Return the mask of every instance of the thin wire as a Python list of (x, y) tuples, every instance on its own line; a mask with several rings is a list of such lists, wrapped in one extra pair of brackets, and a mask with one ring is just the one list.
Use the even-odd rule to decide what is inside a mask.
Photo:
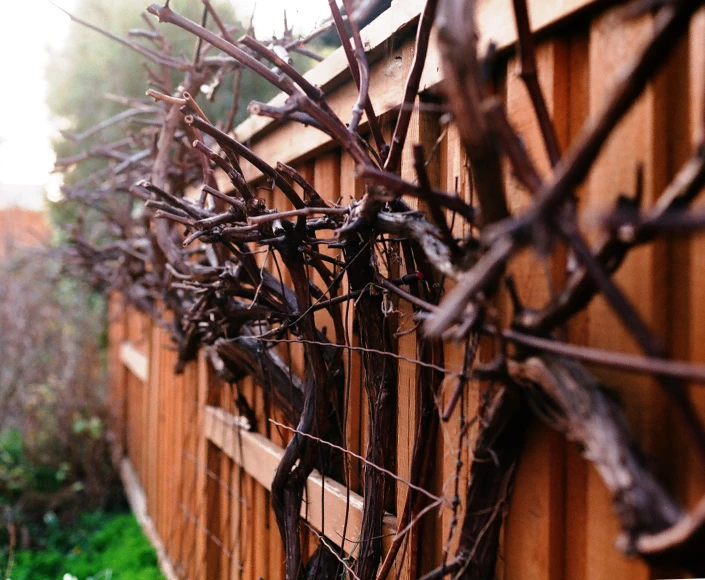
[(446, 498), (435, 495), (421, 487), (414, 484), (386, 469), (377, 465), (358, 454), (344, 448), (301, 431), (281, 424), (272, 419), (267, 419), (272, 423), (280, 427), (316, 441), (320, 444), (323, 444), (349, 455), (359, 460), (365, 464), (391, 477), (395, 480), (406, 485), (410, 488), (428, 497), (434, 501), (440, 501), (444, 506), (449, 507), (449, 503)]
[(286, 343), (309, 344), (322, 346), (330, 348), (338, 348), (381, 355), (401, 360), (440, 372), (450, 376), (460, 376), (459, 372), (437, 365), (390, 352), (362, 347), (352, 346), (319, 341), (312, 341), (300, 338), (294, 339), (271, 339), (264, 337), (234, 337), (234, 340), (245, 338), (251, 339), (252, 338), (265, 342), (276, 343)]
[(237, 493), (235, 489), (219, 476), (221, 475), (214, 472), (197, 459), (198, 458), (184, 451), (182, 454), (185, 458), (192, 462), (199, 470), (207, 475), (211, 479), (219, 484), (219, 486), (228, 491), (232, 497), (238, 500), (238, 502), (248, 507), (250, 507), (246, 499)]
[(189, 510), (185, 504), (179, 502), (178, 506), (182, 511), (187, 519), (193, 523), (204, 532), (213, 543), (217, 545), (226, 556), (232, 559), (233, 555), (222, 542), (219, 537), (214, 534), (209, 528), (200, 523), (200, 519)]

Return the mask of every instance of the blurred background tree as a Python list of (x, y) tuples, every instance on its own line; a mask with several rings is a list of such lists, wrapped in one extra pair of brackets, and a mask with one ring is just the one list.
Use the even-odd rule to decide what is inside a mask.
[[(109, 96), (145, 101), (145, 92), (148, 87), (144, 56), (97, 32), (73, 22), (69, 34), (62, 50), (52, 55), (47, 75), (48, 88), (47, 103), (52, 114), (59, 120), (65, 135), (81, 133), (129, 108), (124, 102), (119, 102)], [(118, 2), (106, 2), (102, 0), (79, 0), (72, 12), (75, 16), (118, 36), (127, 37), (130, 30), (149, 30), (142, 16), (145, 6), (144, 0), (122, 0)], [(125, 123), (107, 129), (80, 142), (62, 137), (55, 140), (54, 147), (57, 158), (71, 157), (96, 144), (125, 136)], [(194, 55), (194, 40), (175, 27), (160, 27), (160, 31), (171, 45), (173, 55)], [(188, 0), (174, 1), (174, 8), (185, 13), (189, 18), (200, 21), (203, 4)], [(63, 175), (67, 183), (74, 182), (97, 170), (96, 165), (87, 162), (75, 166)], [(240, 33), (243, 29), (236, 21), (231, 5), (227, 0), (212, 2), (226, 23), (238, 24)], [(232, 95), (225, 91), (218, 103), (220, 115), (232, 105)], [(129, 39), (149, 47), (149, 41), (134, 37)]]
[[(142, 55), (91, 29), (72, 22), (69, 35), (62, 50), (52, 55), (47, 76), (48, 86), (47, 105), (62, 127), (64, 135), (54, 141), (54, 149), (58, 159), (74, 156), (93, 146), (126, 137), (131, 123), (139, 123), (138, 117), (120, 123), (78, 142), (65, 136), (80, 134), (129, 108), (124, 99), (140, 100), (146, 104), (145, 91), (149, 87), (145, 59)], [(100, 0), (79, 0), (72, 12), (75, 16), (108, 32), (150, 46), (145, 38), (129, 36), (131, 30), (150, 30), (143, 17), (145, 0), (123, 0), (119, 3)], [(268, 82), (247, 70), (243, 70), (238, 91), (233, 90), (235, 72), (223, 79), (215, 99), (210, 103), (202, 93), (196, 98), (210, 118), (225, 121), (233, 110), (233, 94), (238, 93), (237, 115), (234, 120), (235, 126), (247, 117), (247, 105), (253, 100), (268, 102), (278, 92)], [(79, 207), (76, 203), (65, 200), (61, 203), (48, 204), (52, 222), (61, 227), (75, 222), (80, 216), (88, 226), (95, 221), (92, 210)], [(195, 47), (194, 37), (174, 26), (159, 26), (152, 16), (148, 16), (169, 42), (172, 55), (193, 58)], [(237, 38), (250, 30), (250, 14), (237, 17), (230, 0), (210, 0), (222, 20), (232, 31), (232, 36)], [(71, 166), (63, 175), (64, 183), (75, 184), (111, 162), (90, 160)], [(200, 22), (203, 15), (203, 3), (191, 0), (173, 0), (172, 7), (192, 20)], [(333, 50), (335, 39), (329, 33), (308, 47), (325, 56)], [(292, 52), (293, 65), (303, 72), (315, 64), (314, 60)], [(173, 87), (178, 86), (179, 72), (173, 72)], [(218, 30), (211, 18), (205, 25), (214, 30)], [(58, 242), (64, 237), (59, 233)], [(158, 68), (152, 62), (149, 67)], [(122, 102), (112, 97), (121, 97)]]
[[(144, 56), (92, 30), (74, 23), (63, 49), (52, 57), (47, 77), (49, 86), (47, 102), (53, 115), (62, 121), (65, 134), (79, 134), (124, 110), (126, 105), (106, 97), (112, 95), (132, 99), (145, 100), (145, 92), (148, 87)], [(149, 30), (142, 16), (145, 6), (144, 0), (123, 0), (119, 2), (106, 2), (102, 0), (79, 0), (73, 12), (78, 17), (116, 35), (127, 37), (130, 30)], [(245, 71), (242, 79), (236, 123), (245, 118), (247, 105), (252, 100), (268, 101), (276, 94), (277, 90), (257, 76)], [(91, 138), (78, 142), (63, 138), (57, 139), (54, 146), (58, 158), (69, 157), (97, 143), (125, 135), (125, 125), (108, 129)], [(232, 107), (233, 95), (231, 79), (223, 79), (222, 87), (213, 103), (208, 103), (202, 95), (197, 99), (205, 111), (215, 119), (225, 119)], [(175, 27), (161, 26), (157, 29), (166, 37), (171, 47), (172, 55), (193, 58), (195, 48), (194, 37)], [(248, 17), (238, 19), (229, 0), (213, 0), (212, 4), (225, 24), (233, 27), (232, 36), (236, 38), (245, 33), (249, 26)], [(171, 5), (175, 10), (200, 23), (204, 4), (190, 0), (174, 0)], [(70, 182), (90, 173), (96, 168), (86, 164), (79, 166), (64, 176)], [(301, 70), (309, 68), (315, 61), (293, 54), (295, 66)], [(150, 46), (147, 40), (131, 37), (134, 41)], [(215, 30), (215, 26), (209, 20), (206, 25)], [(179, 75), (176, 71), (173, 75), (175, 82)]]

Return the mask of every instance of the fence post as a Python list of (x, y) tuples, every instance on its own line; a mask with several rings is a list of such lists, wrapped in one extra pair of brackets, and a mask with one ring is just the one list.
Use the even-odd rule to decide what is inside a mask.
[(121, 360), (120, 353), (121, 346), (126, 337), (126, 326), (124, 310), (124, 301), (120, 293), (114, 292), (108, 297), (108, 314), (107, 319), (109, 342), (109, 359), (110, 387), (109, 396), (110, 430), (113, 438), (112, 455), (113, 464), (119, 469), (121, 460), (126, 453), (127, 385), (127, 371)]

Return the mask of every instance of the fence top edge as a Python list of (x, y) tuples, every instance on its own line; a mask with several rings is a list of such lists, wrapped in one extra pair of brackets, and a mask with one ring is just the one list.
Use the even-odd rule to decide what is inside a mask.
[[(391, 6), (361, 31), (363, 41), (368, 58), (374, 63), (384, 45), (389, 40), (404, 35), (417, 20), (426, 0), (395, 0)], [(304, 75), (306, 79), (328, 93), (351, 79), (346, 58), (342, 46), (338, 48)], [(271, 118), (254, 116), (250, 116), (234, 129), (235, 134), (241, 142), (254, 142), (264, 134), (272, 131), (278, 123)], [(281, 106), (288, 96), (281, 92), (268, 102), (274, 106)]]
[[(371, 64), (381, 58), (384, 47), (389, 40), (399, 40), (411, 34), (426, 0), (393, 0), (391, 7), (384, 12), (360, 32)], [(512, 11), (511, 0), (479, 0), (477, 15), (481, 49), (485, 49), (492, 43), (496, 50), (505, 50), (517, 40)], [(530, 18), (533, 31), (540, 31), (571, 16), (576, 12), (591, 5), (605, 4), (605, 0), (541, 0), (529, 3)], [(305, 74), (305, 78), (328, 93), (351, 80), (344, 51), (341, 46)], [(276, 131), (282, 122), (266, 117), (250, 116), (235, 128), (234, 132), (238, 140), (251, 146)], [(281, 92), (268, 102), (273, 106), (282, 106), (288, 96)]]

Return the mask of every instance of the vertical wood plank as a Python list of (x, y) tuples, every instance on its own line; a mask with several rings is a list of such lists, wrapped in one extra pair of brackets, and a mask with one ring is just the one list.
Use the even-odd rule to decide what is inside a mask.
[[(705, 363), (705, 313), (702, 306), (705, 302), (705, 235), (697, 233), (689, 241), (689, 276), (686, 287), (688, 288), (688, 347), (690, 361)], [(705, 119), (702, 115), (705, 111), (705, 10), (700, 9), (692, 19), (689, 42), (689, 105), (691, 143), (693, 147), (702, 140), (705, 128)], [(705, 470), (702, 466), (702, 461), (695, 450), (690, 438), (685, 434), (681, 439), (682, 443), (681, 448), (686, 450), (684, 454), (679, 454), (679, 464), (684, 465), (679, 480), (684, 482), (684, 489), (679, 490), (685, 504), (692, 509), (705, 494)], [(700, 386), (693, 386), (690, 390), (691, 400), (702, 421), (705, 421), (705, 390)], [(699, 198), (694, 205), (702, 209), (704, 202)]]
[(199, 499), (202, 503), (202, 527), (201, 532), (204, 537), (205, 547), (205, 553), (200, 564), (202, 571), (202, 577), (208, 580), (218, 578), (221, 567), (221, 548), (219, 534), (221, 529), (220, 486), (218, 479), (220, 471), (220, 451), (212, 442), (206, 441), (205, 488)]
[[(664, 278), (666, 302), (665, 307), (666, 314), (663, 334), (668, 356), (678, 360), (688, 359), (693, 353), (690, 343), (692, 324), (698, 325), (703, 319), (698, 320), (699, 309), (691, 303), (691, 291), (698, 286), (692, 279), (699, 274), (693, 269), (691, 249), (697, 237), (666, 233), (662, 236), (665, 247), (666, 260), (659, 266), (666, 271)], [(659, 111), (655, 114), (662, 115), (663, 119), (656, 129), (658, 139), (665, 141), (667, 182), (678, 172), (693, 153), (690, 138), (691, 132), (693, 95), (689, 75), (689, 38), (683, 37), (677, 44), (659, 83), (663, 88), (659, 95)], [(688, 491), (690, 464), (688, 455), (692, 453), (697, 465), (695, 472), (702, 471), (702, 461), (698, 455), (695, 443), (676, 409), (670, 404), (661, 409), (661, 420), (669, 437), (657, 458), (660, 480), (679, 502), (688, 505)], [(677, 568), (653, 567), (651, 571), (652, 578), (679, 577), (682, 571)], [(692, 394), (697, 400), (697, 386)], [(698, 412), (696, 400), (693, 407)]]
[[(245, 580), (257, 580), (257, 572), (255, 566), (255, 552), (256, 548), (255, 523), (254, 521), (257, 516), (255, 509), (255, 487), (257, 484), (253, 478), (241, 471), (242, 475), (242, 494), (245, 502), (244, 507), (244, 513), (242, 517), (241, 531), (242, 535), (241, 544), (243, 567), (243, 571), (242, 578)], [(247, 377), (242, 382), (241, 390), (243, 395), (247, 400), (251, 407), (255, 405), (254, 392), (255, 387), (251, 378)]]
[(240, 580), (243, 578), (242, 573), (242, 554), (243, 536), (242, 525), (243, 503), (241, 469), (235, 462), (231, 462), (231, 475), (230, 479), (232, 488), (231, 511), (230, 519), (231, 531), (231, 541), (230, 548), (232, 555), (232, 559), (230, 567), (230, 580)]
[[(266, 517), (266, 523), (269, 536), (269, 578), (272, 580), (283, 580), (285, 577), (285, 555), (282, 541), (280, 535), (271, 501), (271, 493), (267, 492), (266, 495), (267, 502)], [(291, 433), (273, 425), (270, 425), (270, 439), (275, 443), (285, 448), (291, 438)], [(268, 415), (278, 422), (284, 424), (288, 424), (282, 413), (278, 411), (273, 404), (269, 400), (269, 410)]]
[(198, 360), (198, 375), (196, 409), (195, 415), (196, 419), (196, 456), (197, 460), (195, 499), (196, 509), (193, 513), (197, 519), (195, 530), (194, 578), (201, 578), (208, 580), (206, 574), (206, 562), (208, 551), (207, 535), (204, 533), (207, 528), (206, 493), (208, 482), (205, 468), (208, 464), (208, 443), (203, 434), (203, 409), (207, 402), (208, 392), (209, 373), (206, 358), (202, 354)]
[[(531, 428), (517, 470), (515, 487), (511, 497), (504, 533), (504, 574), (506, 578), (517, 578), (558, 580), (563, 575), (564, 533), (564, 443), (562, 435), (537, 422)], [(539, 79), (559, 140), (565, 145), (567, 138), (568, 53), (566, 44), (557, 39), (537, 44), (536, 56)], [(546, 176), (551, 167), (530, 98), (523, 82), (518, 75), (519, 60), (511, 59), (507, 74), (507, 109), (509, 120), (519, 133), (539, 172)], [(545, 264), (532, 252), (527, 252), (513, 260), (509, 270), (516, 282), (525, 306), (538, 308), (549, 300), (556, 270), (565, 270), (565, 264), (560, 253)], [(513, 176), (509, 176), (507, 187), (508, 204), (512, 212), (518, 212), (530, 203), (529, 195), (518, 183)]]
[[(364, 455), (367, 445), (367, 424), (363, 417), (367, 418), (367, 405), (365, 388), (362, 382), (362, 362), (360, 352), (355, 350), (344, 353), (344, 365), (346, 380), (346, 398), (347, 402), (345, 411), (346, 445), (347, 449), (359, 455)], [(364, 193), (364, 188), (362, 182), (354, 177), (354, 161), (350, 155), (343, 153), (340, 159), (340, 193), (343, 204), (347, 204), (354, 200), (360, 199)], [(347, 302), (343, 307), (344, 322), (347, 332), (347, 344), (354, 347), (360, 347), (359, 334), (355, 327), (354, 302)], [(360, 493), (362, 489), (362, 467), (360, 461), (349, 457), (350, 478), (349, 482), (352, 490)], [(343, 292), (347, 293), (351, 290), (346, 276)]]
[[(418, 364), (401, 359), (398, 363), (397, 402), (397, 447), (396, 451), (397, 473), (403, 479), (410, 480), (414, 446), (419, 418), (421, 395), (417, 378)], [(439, 135), (438, 117), (435, 115), (415, 109), (412, 114), (401, 160), (401, 177), (408, 181), (417, 182), (417, 174), (414, 167), (414, 145), (422, 145), (428, 163), (426, 169), (432, 186), (437, 186), (439, 181), (439, 162), (438, 155), (430, 156)], [(406, 301), (397, 301), (396, 306), (398, 310), (398, 331), (397, 352), (411, 361), (419, 359), (419, 338), (414, 330), (414, 308)], [(421, 526), (417, 523), (407, 535), (407, 545), (403, 559), (397, 559), (401, 564), (401, 578), (415, 578), (420, 574), (421, 556), (419, 545)], [(401, 54), (404, 79), (408, 74), (413, 58), (413, 46), (407, 45), (402, 48)], [(397, 515), (401, 517), (408, 493), (408, 486), (397, 484)], [(405, 197), (406, 203), (413, 209), (426, 210), (425, 205), (416, 198)], [(408, 266), (401, 249), (397, 248), (400, 254), (400, 264), (397, 275), (406, 275)], [(414, 104), (420, 103), (418, 96)]]
[[(477, 381), (470, 381), (466, 387), (465, 392), (447, 423), (442, 423), (438, 443), (439, 455), (442, 459), (439, 466), (437, 491), (450, 501), (454, 499), (456, 485), (458, 489), (458, 519), (451, 542), (447, 544), (453, 522), (453, 513), (449, 510), (443, 510), (441, 518), (441, 526), (436, 535), (435, 543), (436, 558), (442, 562), (445, 556), (447, 562), (456, 552), (459, 536), (458, 532), (464, 510), (465, 492), (469, 483), (469, 469), (472, 459), (472, 450), (477, 428), (470, 428), (462, 439), (463, 450), (460, 450), (461, 440), (461, 415), (465, 414), (465, 421), (469, 422), (476, 416), (479, 402)], [(444, 128), (446, 134), (440, 146), (440, 187), (446, 191), (456, 193), (468, 203), (472, 203), (467, 171), (465, 167), (466, 157), (463, 150), (458, 132), (454, 125), (449, 125)], [(458, 372), (462, 371), (465, 353), (464, 345), (458, 345), (447, 341), (444, 345), (445, 364), (447, 368)], [(454, 237), (462, 239), (471, 232), (463, 219), (454, 219), (453, 212), (447, 211), (446, 217)], [(443, 387), (440, 400), (441, 409), (445, 410), (458, 384), (458, 379), (446, 381)], [(444, 286), (445, 291), (449, 291), (453, 286), (453, 282), (447, 279)], [(461, 402), (464, 398), (465, 405), (461, 408)]]
[[(609, 209), (620, 192), (634, 192), (636, 164), (644, 162), (644, 203), (650, 206), (667, 181), (665, 141), (662, 134), (665, 112), (661, 108), (665, 102), (665, 89), (662, 77), (652, 82), (643, 95), (613, 133), (604, 148), (590, 176), (586, 191), (585, 210)], [(616, 13), (609, 11), (593, 21), (590, 32), (590, 114), (598, 113), (620, 69), (651, 34), (654, 18), (649, 15), (616, 26)], [(621, 577), (638, 579), (650, 577), (648, 567), (638, 561), (625, 559), (612, 546), (618, 527), (616, 519), (612, 513), (609, 495), (594, 469), (590, 466), (587, 483), (586, 577), (595, 579)], [(669, 437), (663, 417), (667, 402), (660, 390), (651, 379), (596, 369), (598, 376), (609, 386), (617, 388), (620, 396), (624, 399), (627, 416), (634, 435), (648, 453), (661, 460)], [(615, 277), (616, 282), (633, 302), (646, 322), (656, 332), (662, 335), (665, 329), (666, 296), (665, 291), (667, 281), (661, 278), (662, 270), (656, 265), (665, 258), (665, 244), (659, 242), (632, 252)], [(589, 307), (587, 317), (588, 342), (593, 346), (633, 352), (637, 350), (633, 341), (602, 298), (598, 297)]]
[(195, 422), (197, 417), (195, 404), (198, 394), (198, 362), (193, 362), (186, 366), (182, 396), (183, 404), (181, 410), (180, 419), (182, 424), (179, 441), (181, 451), (180, 460), (182, 464), (182, 480), (179, 486), (179, 503), (177, 512), (179, 519), (178, 548), (178, 562), (184, 576), (193, 577), (193, 566), (195, 550), (195, 523), (191, 517), (195, 514), (194, 501), (194, 494), (196, 487), (196, 472), (193, 458), (196, 454)]
[[(254, 572), (257, 577), (261, 576), (265, 578), (269, 578), (269, 533), (267, 519), (269, 508), (269, 504), (265, 488), (253, 481), (253, 513), (254, 525), (252, 542), (254, 553)], [(253, 391), (253, 409), (257, 422), (257, 429), (259, 433), (266, 435), (269, 429), (268, 417), (262, 389), (255, 385)]]
[[(198, 496), (202, 506), (203, 525), (202, 532), (205, 536), (206, 548), (203, 566), (204, 577), (208, 580), (220, 578), (222, 547), (220, 535), (222, 531), (221, 513), (221, 485), (219, 480), (221, 461), (221, 452), (217, 447), (205, 438), (204, 425), (203, 421), (204, 407), (199, 404), (200, 420), (199, 438), (204, 439), (206, 448), (205, 471), (205, 488), (202, 496)], [(223, 385), (215, 379), (212, 367), (204, 357), (205, 375), (207, 380), (205, 399), (205, 404), (217, 406), (221, 401), (221, 390)]]
[(171, 459), (171, 448), (170, 444), (172, 419), (172, 408), (174, 396), (174, 383), (181, 378), (173, 376), (173, 367), (164, 355), (167, 350), (164, 342), (158, 342), (160, 373), (159, 396), (158, 452), (159, 458), (159, 499), (160, 519), (159, 532), (163, 541), (167, 538), (169, 527), (169, 515), (170, 483), (173, 479), (173, 463)]
[[(315, 161), (313, 169), (313, 180), (312, 184), (321, 197), (332, 204), (338, 203), (340, 196), (340, 155), (338, 149), (318, 157)], [(314, 314), (317, 328), (321, 329), (325, 328), (328, 340), (335, 342), (335, 332), (331, 315), (323, 308)], [(307, 270), (309, 277), (322, 291), (326, 292), (328, 285), (317, 271), (309, 264)], [(341, 251), (321, 247), (319, 251), (329, 257), (334, 258), (340, 255)], [(326, 238), (332, 235), (332, 231), (324, 230), (318, 234), (318, 238)], [(325, 266), (335, 275), (333, 264), (323, 262)], [(333, 298), (331, 294), (327, 293), (324, 299)], [(316, 301), (315, 297), (311, 297), (312, 303)], [(339, 290), (336, 295), (341, 295)]]
[(159, 369), (154, 367), (158, 360), (159, 354), (159, 341), (154, 339), (152, 329), (147, 333), (143, 332), (148, 326), (146, 317), (140, 314), (138, 321), (141, 336), (146, 334), (147, 338), (146, 345), (146, 351), (149, 358), (149, 374), (148, 379), (144, 385), (145, 393), (145, 423), (143, 432), (145, 436), (142, 442), (143, 452), (143, 472), (145, 476), (144, 486), (147, 499), (147, 512), (154, 521), (158, 521), (158, 498), (159, 492), (158, 487), (159, 467), (158, 463), (159, 411), (159, 400), (160, 382)]
[[(232, 460), (223, 452), (219, 451), (218, 489), (219, 497), (219, 526), (218, 533), (221, 544), (220, 552), (219, 573), (217, 577), (223, 580), (229, 580), (231, 573), (232, 554), (231, 549), (232, 544), (231, 533), (232, 528), (230, 520), (232, 509), (231, 503), (234, 499), (231, 489)], [(232, 392), (232, 385), (222, 383), (220, 387), (220, 408), (231, 414), (235, 413)]]
[[(587, 528), (587, 489), (588, 465), (575, 445), (568, 444), (566, 448), (565, 463), (566, 467), (565, 494), (565, 537), (564, 578), (574, 580), (586, 580), (587, 566), (586, 560)], [(584, 23), (582, 27), (572, 30), (568, 39), (568, 67), (570, 75), (567, 118), (569, 142), (576, 137), (589, 113), (589, 23)], [(567, 327), (569, 339), (578, 344), (588, 344), (587, 317), (586, 312), (581, 312), (571, 320)], [(579, 187), (577, 193), (579, 207), (585, 196), (585, 187)]]
[[(703, 138), (705, 122), (703, 115), (705, 108), (705, 31), (705, 10), (701, 9), (694, 18), (691, 34), (691, 51), (690, 49), (692, 94), (691, 109), (693, 144), (698, 143)], [(693, 277), (689, 283), (692, 290), (690, 301), (692, 314), (690, 343), (692, 360), (702, 363), (705, 362), (705, 316), (702, 309), (693, 306), (705, 304), (705, 236), (699, 233), (693, 241), (691, 252), (691, 270)], [(699, 459), (693, 456), (691, 462), (693, 466), (689, 473), (690, 484), (686, 501), (693, 506), (705, 493), (705, 473)], [(705, 420), (705, 391), (700, 387), (694, 387), (691, 391), (694, 403), (702, 420)], [(698, 206), (703, 206), (702, 199)]]
[(173, 393), (173, 404), (170, 416), (170, 459), (172, 466), (171, 480), (169, 487), (169, 499), (168, 504), (169, 520), (167, 536), (164, 538), (170, 558), (175, 564), (181, 560), (180, 546), (180, 538), (183, 528), (183, 519), (181, 515), (181, 491), (185, 477), (183, 469), (182, 444), (184, 391), (183, 387), (187, 373), (186, 369), (181, 380), (175, 383)]
[[(305, 364), (304, 345), (297, 342), (289, 342), (281, 345), (278, 349), (278, 351), (285, 361), (291, 361), (291, 366), (294, 374), (302, 378), (305, 373)], [(278, 255), (279, 270), (274, 265), (270, 270), (278, 279), (280, 270), (284, 285), (292, 288), (291, 278), (288, 271)], [(313, 161), (300, 166), (296, 167), (301, 175), (308, 183), (312, 184), (314, 180), (315, 165)], [(276, 202), (275, 207), (279, 210), (284, 210), (293, 209), (293, 205), (285, 198)], [(294, 189), (298, 192), (300, 196), (303, 196), (302, 190), (298, 185), (294, 185)], [(274, 192), (278, 195), (284, 195), (279, 192)]]
[(155, 424), (155, 438), (152, 442), (155, 457), (154, 478), (155, 499), (153, 509), (155, 513), (153, 519), (160, 537), (164, 538), (165, 512), (164, 506), (165, 496), (165, 479), (167, 475), (165, 460), (165, 430), (164, 432), (166, 393), (168, 382), (163, 379), (166, 373), (164, 357), (162, 353), (163, 349), (155, 330), (152, 326), (151, 333), (152, 347), (149, 352), (154, 357), (150, 366), (156, 366), (158, 370), (152, 370), (157, 377), (154, 383), (156, 387), (155, 397), (156, 401)]
[[(313, 186), (322, 198), (331, 204), (337, 204), (341, 197), (341, 155), (339, 149), (318, 156), (314, 163)], [(332, 342), (337, 341), (332, 316), (326, 311), (320, 311), (315, 314), (317, 328), (325, 327), (327, 338)], [(309, 277), (326, 293), (325, 299), (341, 295), (345, 287), (341, 284), (334, 294), (327, 290), (328, 286), (310, 264), (308, 268)], [(307, 532), (308, 554), (309, 558), (317, 548), (319, 543), (314, 534)], [(326, 249), (320, 249), (322, 253), (332, 258), (342, 258), (342, 250)], [(330, 264), (325, 264), (331, 272), (334, 279), (340, 269)], [(345, 306), (336, 306), (342, 320)], [(343, 420), (344, 412), (340, 407), (335, 415)], [(337, 352), (341, 357), (344, 367), (345, 351), (341, 350)], [(330, 236), (332, 232), (324, 231), (318, 237), (325, 237)], [(340, 428), (344, 437), (346, 426), (341, 424)], [(333, 403), (337, 405), (337, 400)]]
[(110, 389), (109, 397), (111, 429), (115, 441), (112, 451), (113, 462), (116, 466), (127, 452), (126, 445), (127, 397), (127, 370), (121, 361), (119, 354), (121, 345), (126, 338), (126, 324), (124, 310), (124, 302), (122, 296), (117, 292), (113, 292), (110, 296), (108, 302), (109, 359)]

